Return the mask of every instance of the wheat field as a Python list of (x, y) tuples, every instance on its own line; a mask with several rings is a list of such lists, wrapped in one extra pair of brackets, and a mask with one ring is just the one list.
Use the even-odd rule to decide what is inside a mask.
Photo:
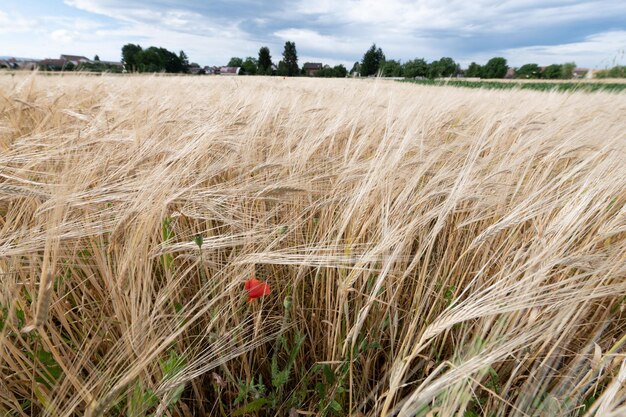
[[(626, 94), (472, 90), (421, 86), (383, 81), (213, 77), (0, 75), (0, 416), (402, 416), (626, 416)], [(245, 284), (252, 276), (270, 285), (271, 293), (248, 301)]]

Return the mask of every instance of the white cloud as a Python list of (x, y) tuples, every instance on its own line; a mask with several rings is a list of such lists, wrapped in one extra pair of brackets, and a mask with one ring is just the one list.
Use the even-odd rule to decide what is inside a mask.
[(0, 11), (0, 42), (3, 46), (0, 53), (13, 56), (56, 57), (61, 54), (76, 54), (90, 56), (97, 54), (104, 60), (119, 60), (122, 46), (127, 43), (138, 43), (145, 47), (150, 46), (161, 46), (174, 51), (185, 50), (191, 61), (202, 64), (224, 65), (232, 55), (255, 55), (260, 46), (257, 41), (249, 40), (249, 35), (238, 28), (237, 22), (218, 23), (198, 13), (178, 8), (181, 5), (174, 4), (174, 8), (147, 10), (132, 2), (85, 0), (66, 0), (65, 3), (101, 15), (115, 18), (116, 23), (112, 25), (90, 19), (53, 16), (35, 17), (25, 19), (18, 15)]
[(21, 15), (15, 14), (10, 15), (0, 9), (0, 34), (7, 33), (21, 33), (28, 32), (37, 28), (37, 19), (27, 19)]
[(434, 0), (348, 0), (340, 1), (322, 0), (315, 2), (308, 0), (298, 0), (295, 7), (285, 5), (285, 12), (293, 16), (302, 15), (315, 18), (317, 22), (337, 23), (343, 25), (359, 25), (370, 33), (390, 32), (403, 33), (424, 33), (435, 30), (449, 30), (459, 34), (467, 33), (515, 31), (530, 27), (542, 25), (556, 25), (560, 23), (622, 15), (626, 14), (626, 2), (618, 0), (591, 0), (583, 1), (561, 0), (520, 0), (503, 2), (499, 0), (452, 0), (448, 1)]
[[(514, 66), (533, 60), (541, 64), (574, 60), (581, 65), (600, 66), (614, 58), (625, 45), (626, 2), (622, 0), (477, 0), (470, 2), (463, 0), (284, 0), (263, 4), (254, 0), (191, 0), (187, 2), (167, 0), (62, 0), (66, 5), (80, 9), (87, 18), (52, 16), (21, 16), (3, 9), (0, 13), (0, 42), (3, 54), (27, 55), (44, 57), (67, 53), (90, 55), (98, 53), (102, 59), (118, 60), (122, 44), (132, 42), (145, 46), (156, 45), (177, 51), (184, 48), (191, 60), (204, 64), (224, 64), (232, 56), (255, 56), (262, 45), (269, 46), (275, 61), (279, 61), (285, 40), (295, 41), (302, 61), (312, 60), (333, 65), (341, 63), (347, 66), (361, 57), (372, 41), (382, 48), (389, 59), (408, 59), (423, 57), (430, 60), (449, 55), (465, 64), (472, 60), (483, 62), (493, 56), (504, 55)], [(567, 43), (559, 40), (574, 36), (578, 39), (593, 32), (599, 32), (580, 41)], [(568, 33), (559, 38), (559, 31)]]
[(52, 31), (50, 34), (51, 39), (57, 42), (62, 43), (67, 43), (71, 42), (74, 38), (71, 32), (67, 30), (63, 29), (59, 29), (59, 30)]
[(290, 28), (274, 32), (274, 35), (284, 41), (291, 41), (295, 42), (298, 48), (314, 51), (320, 51), (344, 53), (352, 53), (356, 50), (360, 50), (369, 46), (367, 41), (352, 39), (343, 39), (333, 36), (323, 35), (313, 30), (305, 29)]
[(598, 67), (605, 67), (624, 63), (624, 56), (626, 48), (626, 30), (620, 30), (600, 33), (589, 36), (580, 42), (568, 43), (556, 45), (540, 45), (509, 49), (502, 51), (502, 55), (510, 57), (511, 64), (517, 66), (527, 63), (532, 62), (544, 65), (552, 63), (575, 62), (581, 66)]

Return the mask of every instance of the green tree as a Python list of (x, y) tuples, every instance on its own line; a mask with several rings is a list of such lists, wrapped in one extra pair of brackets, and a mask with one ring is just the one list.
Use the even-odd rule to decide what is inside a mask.
[(562, 65), (557, 64), (553, 64), (548, 66), (544, 69), (542, 76), (547, 79), (557, 79), (561, 78), (562, 74)]
[(179, 73), (185, 70), (184, 62), (181, 60), (181, 56), (164, 48), (152, 46), (148, 48), (138, 51), (133, 57), (134, 65), (131, 65), (130, 70), (142, 72), (158, 72)]
[(402, 66), (399, 61), (394, 60), (390, 60), (383, 63), (381, 72), (384, 77), (402, 77)]
[(165, 63), (164, 66), (165, 72), (172, 73), (180, 73), (185, 72), (185, 67), (183, 61), (181, 60), (181, 56), (164, 48), (158, 48), (158, 52), (161, 60)]
[(286, 68), (286, 76), (295, 76), (299, 73), (297, 52), (295, 43), (293, 42), (287, 41), (284, 46), (283, 59), (284, 64)]
[(423, 59), (416, 59), (407, 61), (403, 65), (403, 73), (404, 77), (409, 78), (422, 77), (426, 77), (428, 74), (428, 63)]
[(494, 57), (489, 60), (482, 69), (480, 77), (483, 78), (488, 78), (497, 79), (504, 78), (508, 70), (507, 60), (502, 57)]
[(569, 79), (573, 78), (573, 74), (575, 67), (576, 69), (576, 64), (573, 62), (568, 63), (562, 64), (561, 69), (561, 78), (564, 79)]
[(381, 48), (376, 48), (376, 44), (372, 44), (372, 46), (365, 53), (361, 62), (361, 76), (365, 76), (376, 75), (381, 68), (383, 63), (385, 62), (385, 56)]
[(338, 78), (342, 78), (347, 76), (347, 70), (344, 66), (340, 64), (331, 68), (330, 66), (326, 65), (320, 70), (316, 72), (315, 76), (318, 77), (329, 78), (333, 77)]
[(347, 76), (347, 70), (345, 66), (341, 64), (340, 64), (333, 67), (334, 74), (335, 77), (344, 78)]
[(352, 68), (350, 71), (350, 73), (351, 75), (356, 74), (360, 74), (360, 69), (361, 65), (358, 61), (354, 63)]
[(243, 59), (238, 57), (232, 57), (229, 61), (226, 66), (231, 67), (242, 67), (243, 63)]
[(322, 69), (321, 69), (317, 71), (316, 70), (315, 77), (319, 77), (326, 78), (335, 77), (335, 74), (334, 69), (327, 65), (324, 65)]
[(63, 71), (74, 71), (76, 67), (74, 63), (70, 61), (71, 62), (67, 62), (63, 67)]
[(258, 64), (257, 60), (252, 57), (247, 57), (243, 63), (242, 64), (242, 69), (246, 76), (247, 75), (255, 75), (257, 72)]
[(443, 57), (437, 61), (433, 61), (429, 66), (429, 78), (450, 77), (454, 75), (458, 72), (458, 66), (452, 58), (448, 57)]
[(541, 77), (541, 71), (538, 65), (534, 63), (529, 63), (531, 64), (526, 64), (517, 69), (516, 68), (515, 78), (530, 79), (537, 79)]
[(260, 48), (258, 56), (258, 71), (260, 74), (271, 75), (272, 69), (272, 63), (271, 58), (270, 51), (268, 47), (265, 46)]
[(609, 69), (607, 74), (609, 79), (610, 78), (626, 78), (626, 66), (615, 66), (610, 69)]
[(131, 44), (127, 44), (122, 47), (122, 62), (125, 66), (127, 71), (133, 72), (134, 71), (139, 71), (140, 57), (143, 51), (140, 45)]
[(139, 72), (161, 72), (165, 71), (166, 64), (166, 58), (162, 52), (157, 47), (151, 46), (140, 52), (137, 56), (137, 67)]
[(187, 54), (182, 50), (181, 50), (178, 57), (180, 61), (181, 71), (181, 72), (186, 73), (190, 72), (189, 71), (189, 62)]
[(100, 60), (99, 55), (96, 54), (94, 57), (94, 61), (99, 62)]
[(473, 77), (471, 78), (481, 77), (482, 73), (482, 66), (476, 63), (477, 62), (472, 62), (465, 73), (466, 78), (467, 77)]
[(282, 76), (287, 76), (288, 74), (288, 70), (286, 65), (284, 61), (282, 60), (280, 61), (279, 62), (277, 68), (277, 75)]

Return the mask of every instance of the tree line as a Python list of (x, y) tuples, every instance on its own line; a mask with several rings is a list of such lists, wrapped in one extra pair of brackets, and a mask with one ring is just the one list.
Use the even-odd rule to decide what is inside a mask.
[(152, 46), (144, 49), (139, 45), (133, 44), (127, 44), (122, 47), (122, 61), (128, 72), (155, 72), (178, 73), (185, 73), (189, 72), (189, 63), (187, 55), (182, 50), (177, 54), (164, 48)]
[[(504, 57), (493, 57), (483, 65), (473, 62), (464, 70), (452, 57), (444, 57), (428, 63), (424, 58), (417, 58), (403, 62), (392, 59), (388, 60), (380, 47), (372, 44), (360, 61), (356, 61), (349, 72), (342, 64), (331, 67), (326, 65), (311, 72), (316, 77), (345, 77), (351, 75), (366, 77), (373, 76), (434, 79), (461, 76), (472, 78), (491, 79), (504, 78), (508, 75), (520, 79), (569, 79), (573, 77), (576, 65), (572, 62), (541, 67), (535, 63), (528, 63), (509, 71), (510, 67)], [(189, 72), (189, 64), (187, 56), (182, 50), (177, 54), (164, 48), (152, 46), (146, 49), (134, 44), (125, 44), (122, 49), (122, 60), (127, 71), (138, 72), (154, 72), (185, 73)], [(305, 68), (299, 66), (295, 42), (287, 41), (284, 46), (281, 58), (277, 64), (273, 63), (270, 50), (266, 45), (260, 48), (256, 57), (232, 57), (226, 66), (240, 68), (240, 74), (252, 75), (298, 76), (307, 74)], [(618, 66), (594, 73), (597, 78), (609, 78), (626, 77), (626, 66)]]
[[(438, 78), (454, 77), (458, 75), (471, 78), (492, 79), (498, 79), (505, 78), (509, 72), (509, 67), (506, 59), (502, 57), (494, 57), (483, 65), (472, 62), (465, 71), (461, 66), (448, 56), (428, 63), (424, 58), (418, 58), (402, 63), (396, 60), (386, 60), (383, 50), (374, 44), (365, 52), (362, 61), (354, 63), (351, 73), (358, 73), (362, 76), (380, 75), (386, 77), (423, 78), (433, 79)], [(574, 76), (575, 63), (553, 64), (543, 68), (533, 62), (513, 69), (512, 77), (522, 79), (570, 79)], [(613, 70), (612, 74), (617, 72)]]
[[(265, 75), (290, 76), (307, 75), (304, 66), (300, 67), (298, 63), (298, 56), (296, 46), (294, 42), (288, 41), (285, 44), (281, 59), (276, 66), (273, 62), (270, 51), (268, 47), (264, 46), (259, 49), (258, 58), (248, 56), (244, 59), (237, 57), (232, 57), (226, 66), (233, 67), (240, 67), (242, 75)], [(331, 67), (327, 65), (318, 70), (316, 70), (314, 76), (327, 78), (332, 77), (347, 77), (348, 71), (342, 64)]]

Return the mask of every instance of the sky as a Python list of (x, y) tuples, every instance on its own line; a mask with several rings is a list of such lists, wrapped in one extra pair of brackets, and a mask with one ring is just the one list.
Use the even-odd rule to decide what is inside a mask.
[(388, 59), (407, 60), (421, 57), (431, 61), (448, 55), (466, 67), (472, 61), (483, 63), (493, 56), (504, 56), (512, 66), (534, 63), (545, 65), (572, 61), (582, 67), (603, 68), (626, 63), (626, 0), (593, 0), (589, 1), (549, 0), (285, 0), (264, 1), (244, 0), (0, 0), (0, 56), (55, 58), (62, 54), (82, 55), (92, 58), (97, 53), (102, 60), (119, 61), (121, 48), (125, 43), (137, 43), (143, 47), (161, 46), (174, 51), (184, 50), (192, 61), (203, 65), (225, 65), (231, 56), (256, 57), (261, 46), (269, 46), (274, 63), (280, 60), (285, 40), (295, 41), (300, 64), (309, 61), (332, 65), (343, 64), (350, 68), (373, 43), (382, 48)]

